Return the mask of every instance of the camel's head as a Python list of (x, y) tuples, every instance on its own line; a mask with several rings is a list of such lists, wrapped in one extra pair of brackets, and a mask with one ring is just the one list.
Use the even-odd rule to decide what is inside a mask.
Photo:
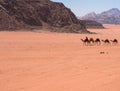
[(86, 38), (87, 39), (88, 39), (87, 35)]

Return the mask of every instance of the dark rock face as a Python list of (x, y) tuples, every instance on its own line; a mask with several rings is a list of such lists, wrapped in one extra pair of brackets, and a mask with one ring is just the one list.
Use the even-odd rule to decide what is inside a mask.
[[(12, 29), (27, 29), (25, 28), (32, 29), (36, 29), (36, 27), (40, 29), (43, 28), (49, 29), (50, 31), (61, 32), (84, 33), (89, 33), (86, 29), (85, 25), (79, 21), (76, 17), (71, 11), (71, 10), (67, 8), (61, 3), (54, 2), (47, 0), (0, 0), (0, 17), (4, 20), (2, 21), (0, 19), (0, 23), (3, 25), (0, 25), (0, 30), (8, 29), (9, 31), (9, 27), (4, 27), (7, 25), (3, 22), (5, 19), (6, 18), (7, 18), (6, 22), (10, 24), (7, 24), (11, 27), (12, 25)], [(1, 15), (1, 11), (3, 12)], [(5, 17), (2, 17), (3, 15)]]
[(120, 10), (116, 8), (113, 8), (109, 10), (101, 13), (99, 14), (97, 14), (93, 12), (86, 15), (80, 18), (80, 19), (85, 20), (93, 20), (99, 22), (103, 24), (120, 24)]
[(104, 28), (104, 26), (102, 24), (95, 21), (89, 20), (80, 20), (82, 21), (80, 22), (85, 24), (87, 28), (98, 29)]

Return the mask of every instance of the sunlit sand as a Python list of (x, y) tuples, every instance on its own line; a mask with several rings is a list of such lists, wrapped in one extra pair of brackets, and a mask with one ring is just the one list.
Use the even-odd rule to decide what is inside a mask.
[(95, 45), (91, 46), (86, 46), (82, 44), (81, 37), (83, 40), (86, 36), (89, 38), (111, 39), (110, 40), (117, 38), (119, 42), (120, 40), (120, 25), (103, 25), (107, 28), (105, 29), (89, 29), (90, 31), (98, 33), (99, 34), (77, 34), (57, 33), (53, 33), (45, 32), (41, 33), (33, 32), (0, 32), (0, 91), (120, 91), (120, 46), (119, 44), (115, 45), (105, 45), (103, 42), (100, 46)]

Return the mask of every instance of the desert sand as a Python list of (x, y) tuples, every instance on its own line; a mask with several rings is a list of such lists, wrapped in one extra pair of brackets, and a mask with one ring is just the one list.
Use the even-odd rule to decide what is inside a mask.
[[(117, 38), (120, 42), (120, 25), (103, 25), (107, 28), (105, 29), (88, 29), (93, 32), (97, 32), (99, 34), (77, 34), (55, 33), (50, 33), (44, 32), (40, 33), (34, 32), (0, 32), (0, 91), (120, 91), (120, 45), (107, 45), (103, 44), (99, 46), (84, 46), (81, 40), (79, 39), (83, 38), (87, 37), (85, 36), (96, 38), (104, 39), (109, 38), (107, 39), (112, 39)], [(100, 52), (104, 52), (104, 54), (100, 54)]]

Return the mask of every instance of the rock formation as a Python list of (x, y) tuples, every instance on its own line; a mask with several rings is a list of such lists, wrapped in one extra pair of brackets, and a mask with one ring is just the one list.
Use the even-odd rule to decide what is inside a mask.
[(71, 10), (67, 8), (61, 3), (53, 2), (49, 0), (0, 0), (0, 30), (10, 30), (29, 29), (47, 29), (54, 32), (60, 32), (77, 33), (89, 33), (86, 29), (85, 25), (79, 21), (76, 17), (71, 11)]
[(101, 13), (99, 14), (97, 14), (93, 12), (86, 15), (82, 17), (80, 17), (80, 19), (85, 20), (91, 20), (96, 21), (103, 24), (120, 24), (120, 10), (116, 8), (113, 8), (109, 10)]
[(105, 28), (104, 27), (102, 24), (95, 21), (89, 20), (82, 20), (79, 22), (86, 24), (84, 25), (88, 28), (97, 29)]

